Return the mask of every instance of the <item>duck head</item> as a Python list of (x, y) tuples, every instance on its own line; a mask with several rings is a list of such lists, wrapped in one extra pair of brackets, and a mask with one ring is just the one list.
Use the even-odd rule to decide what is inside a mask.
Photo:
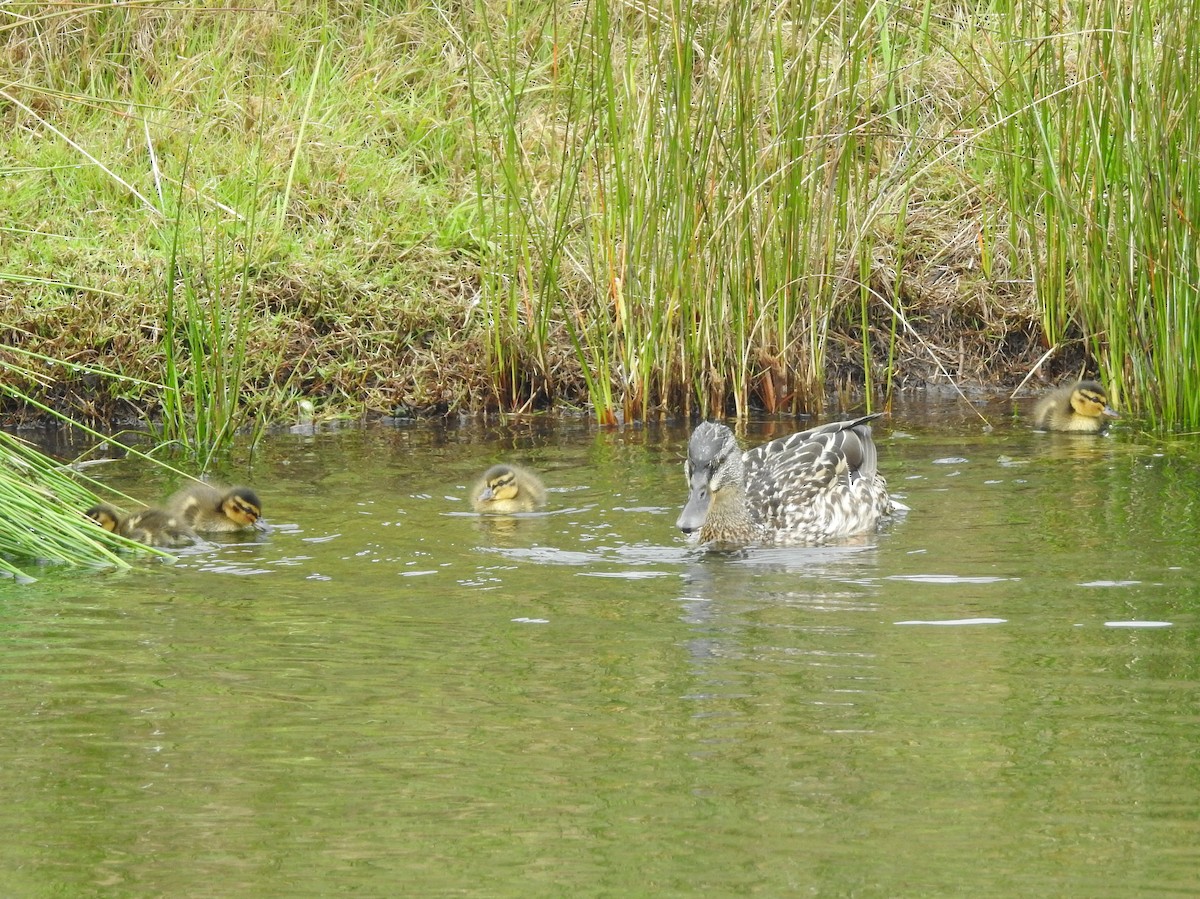
[(483, 502), (503, 501), (515, 499), (520, 491), (516, 473), (513, 469), (506, 465), (494, 465), (484, 474), (484, 488), (478, 499)]
[(120, 523), (120, 515), (114, 507), (108, 504), (101, 503), (89, 508), (84, 514), (105, 530), (116, 533)]
[(744, 475), (742, 453), (731, 430), (726, 426), (713, 422), (704, 422), (694, 430), (689, 442), (685, 470), (689, 491), (688, 499), (675, 525), (686, 534), (691, 534), (703, 528), (713, 503), (731, 491), (741, 493), (744, 489)]
[(1070, 404), (1075, 413), (1090, 418), (1119, 418), (1119, 413), (1109, 406), (1106, 393), (1101, 385), (1095, 381), (1081, 381), (1073, 390), (1070, 397)]
[(231, 520), (244, 527), (250, 527), (256, 525), (261, 515), (261, 502), (254, 491), (247, 487), (236, 487), (229, 491), (223, 499), (221, 505), (221, 511)]

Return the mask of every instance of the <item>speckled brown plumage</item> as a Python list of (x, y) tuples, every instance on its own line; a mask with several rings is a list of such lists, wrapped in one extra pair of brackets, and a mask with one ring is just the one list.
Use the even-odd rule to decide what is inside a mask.
[(198, 538), (194, 532), (169, 513), (161, 509), (151, 508), (125, 516), (109, 504), (99, 504), (87, 510), (85, 515), (95, 521), (104, 529), (149, 546), (170, 547), (185, 546), (197, 542)]
[(229, 533), (257, 528), (262, 508), (261, 502), (254, 491), (247, 487), (219, 488), (205, 482), (197, 482), (176, 492), (166, 502), (168, 511), (195, 531), (201, 533)]
[(836, 422), (784, 437), (742, 452), (728, 426), (706, 421), (695, 429), (690, 440), (685, 468), (690, 495), (676, 525), (698, 543), (721, 545), (765, 544), (769, 545), (814, 544), (871, 531), (893, 508), (883, 478), (877, 474), (877, 457), (869, 423), (877, 414)]

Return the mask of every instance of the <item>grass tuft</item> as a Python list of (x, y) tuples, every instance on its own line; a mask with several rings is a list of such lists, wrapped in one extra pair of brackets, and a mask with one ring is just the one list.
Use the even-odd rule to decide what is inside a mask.
[[(829, 343), (858, 346), (857, 362), (845, 355), (837, 370), (864, 386), (868, 404), (877, 390), (891, 391), (906, 334), (897, 310), (964, 285), (939, 286), (920, 269), (931, 257), (922, 227), (962, 215), (952, 226), (968, 237), (966, 273), (981, 287), (1001, 266), (982, 274), (982, 226), (971, 226), (986, 207), (978, 184), (947, 198), (949, 161), (970, 154), (968, 135), (982, 124), (981, 104), (947, 103), (950, 118), (934, 113), (934, 98), (922, 90), (931, 70), (931, 8), (804, 2), (770, 6), (750, 0), (712, 6), (684, 3), (640, 9), (594, 0), (563, 15), (511, 16), (480, 2), (463, 24), (464, 50), (469, 50), (477, 184), (486, 248), (484, 290), (500, 406), (516, 407), (568, 396), (580, 374), (600, 422), (677, 410), (706, 414), (815, 411), (828, 395)], [(564, 374), (550, 363), (550, 348), (568, 334), (578, 363)], [(943, 47), (958, 82), (972, 77)], [(948, 364), (935, 355), (931, 366), (944, 373)]]
[(35, 564), (56, 563), (84, 567), (128, 567), (117, 551), (130, 546), (129, 542), (105, 531), (84, 517), (83, 512), (95, 501), (94, 497), (60, 466), (18, 438), (0, 431), (0, 520), (0, 572), (24, 582), (36, 579), (29, 573)]
[(1200, 281), (1197, 228), (1200, 217), (1200, 164), (1193, 149), (1200, 138), (1200, 30), (1190, 5), (1175, 2), (1148, 6), (1103, 0), (1097, 3), (1003, 5), (997, 19), (1001, 27), (991, 62), (1000, 79), (997, 95), (1000, 155), (1011, 204), (1032, 248), (1044, 330), (1051, 348), (1082, 334), (1115, 401), (1140, 413), (1159, 428), (1200, 427), (1200, 371), (1194, 363), (1200, 350), (1200, 317), (1196, 316), (1195, 287)]

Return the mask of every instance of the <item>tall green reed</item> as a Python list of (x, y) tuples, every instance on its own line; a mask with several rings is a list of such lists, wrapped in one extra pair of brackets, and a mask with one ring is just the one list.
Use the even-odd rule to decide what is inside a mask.
[(1194, 151), (1200, 140), (1200, 26), (1189, 3), (1128, 4), (1114, 0), (1052, 4), (1005, 1), (998, 10), (999, 38), (992, 61), (1002, 76), (996, 95), (1002, 160), (1012, 202), (1031, 241), (1047, 336), (1054, 344), (1068, 338), (1071, 325), (1081, 332), (1117, 400), (1143, 412), (1153, 426), (1200, 428), (1200, 319), (1195, 298), (1200, 280), (1200, 161)]
[[(230, 203), (206, 201), (188, 187), (190, 145), (182, 161), (173, 219), (167, 225), (168, 252), (164, 276), (164, 322), (162, 348), (165, 361), (165, 385), (161, 421), (156, 424), (160, 438), (183, 448), (204, 470), (228, 448), (237, 434), (249, 429), (255, 442), (265, 427), (267, 414), (289, 405), (289, 383), (272, 383), (253, 390), (245, 375), (252, 323), (256, 318), (254, 287), (260, 270), (274, 248), (287, 239), (288, 217), (315, 98), (327, 74), (323, 44), (313, 63), (283, 185), (274, 205), (276, 213), (266, 227), (260, 227), (263, 198), (268, 195), (261, 117), (255, 150), (247, 161), (246, 178), (226, 186)], [(267, 81), (263, 77), (258, 104), (267, 105)]]
[[(547, 354), (556, 325), (578, 344), (577, 323), (556, 317), (557, 303), (563, 293), (563, 243), (580, 166), (565, 150), (580, 137), (575, 95), (567, 81), (565, 121), (559, 128), (528, 115), (528, 96), (556, 87), (557, 49), (563, 40), (556, 5), (541, 9), (531, 5), (504, 16), (504, 27), (474, 29), (469, 18), (464, 22), (463, 40), (469, 64), (469, 89), (473, 110), (488, 110), (487, 118), (478, 117), (471, 141), (485, 257), (481, 279), (488, 325), (488, 351), (497, 403), (512, 408), (554, 398), (556, 367)], [(589, 392), (602, 389), (603, 376), (585, 368)], [(486, 10), (480, 5), (479, 16), (486, 20)]]
[(642, 417), (668, 409), (744, 415), (754, 404), (770, 411), (814, 409), (823, 404), (826, 342), (833, 323), (858, 318), (864, 345), (864, 381), (872, 376), (867, 316), (855, 313), (878, 296), (872, 265), (877, 227), (887, 217), (894, 232), (902, 231), (907, 183), (893, 171), (887, 184), (878, 176), (908, 124), (897, 77), (926, 38), (928, 8), (892, 15), (877, 5), (804, 0), (774, 6), (748, 0), (710, 5), (679, 0), (651, 9), (593, 0), (566, 16), (532, 23), (508, 9), (503, 16), (480, 2), (463, 32), (473, 62), (471, 83), (480, 215), (486, 229), (483, 291), (500, 378), (496, 399), (508, 408), (554, 393), (556, 372), (544, 359), (547, 335), (557, 327), (569, 331), (597, 418)]
[[(111, 489), (87, 474), (83, 465), (65, 465), (39, 451), (35, 446), (0, 430), (0, 558), (0, 570), (27, 581), (32, 565), (43, 561), (87, 567), (128, 565), (115, 551), (133, 549), (163, 555), (162, 551), (144, 546), (102, 530), (81, 513), (96, 502), (96, 494), (112, 494)], [(67, 368), (97, 379), (128, 382), (162, 389), (158, 386), (102, 369), (57, 360), (10, 345), (5, 353), (12, 358), (0, 359), (0, 396), (94, 439), (98, 446), (116, 442), (114, 437), (101, 432), (44, 403), (14, 385), (18, 383), (37, 383), (51, 388), (50, 375), (30, 369), (21, 360), (40, 363), (43, 369)], [(167, 464), (135, 446), (121, 444), (121, 453), (176, 471)]]
[(30, 573), (38, 562), (52, 562), (87, 567), (110, 566), (125, 567), (126, 563), (115, 552), (129, 543), (103, 530), (84, 518), (82, 512), (95, 501), (90, 493), (63, 467), (17, 437), (0, 431), (0, 571), (23, 581), (33, 579)]
[[(256, 438), (265, 424), (264, 410), (279, 387), (251, 399), (244, 374), (251, 324), (254, 319), (251, 263), (258, 244), (258, 191), (251, 186), (244, 214), (230, 207), (211, 212), (184, 200), (185, 177), (181, 177), (175, 213), (165, 237), (169, 240), (163, 283), (163, 325), (161, 342), (164, 361), (164, 385), (160, 420), (151, 424), (159, 440), (180, 447), (204, 471), (242, 429), (252, 427)], [(189, 212), (195, 216), (194, 224), (184, 221)], [(180, 242), (187, 241), (186, 253)]]

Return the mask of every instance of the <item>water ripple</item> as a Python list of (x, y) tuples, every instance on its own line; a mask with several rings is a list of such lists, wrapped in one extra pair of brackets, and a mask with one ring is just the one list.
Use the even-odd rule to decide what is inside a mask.
[(1020, 578), (995, 576), (963, 576), (940, 574), (921, 574), (917, 575), (889, 575), (884, 578), (888, 580), (940, 584), (986, 584), (1015, 581), (1019, 582)]
[(1148, 621), (1131, 620), (1127, 621), (1108, 621), (1104, 622), (1104, 627), (1119, 628), (1159, 628), (1172, 627), (1174, 623), (1165, 621)]

